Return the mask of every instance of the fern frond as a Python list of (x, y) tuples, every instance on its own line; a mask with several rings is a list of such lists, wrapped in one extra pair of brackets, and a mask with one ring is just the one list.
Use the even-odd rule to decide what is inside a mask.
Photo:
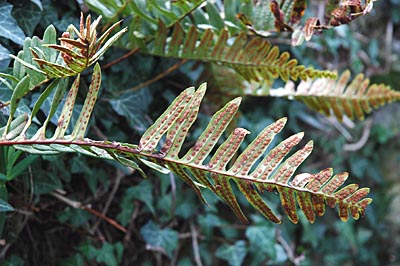
[[(145, 2), (141, 1), (132, 1), (128, 4), (131, 8), (135, 15), (146, 21), (156, 25), (159, 19), (163, 20), (167, 25), (171, 26), (185, 17), (192, 12), (202, 4), (207, 1), (203, 0), (175, 1), (170, 1), (168, 8), (167, 1), (162, 1), (150, 0)], [(151, 13), (147, 12), (143, 12), (143, 10), (151, 10)]]
[(293, 97), (298, 100), (303, 101), (307, 106), (328, 116), (333, 115), (341, 121), (345, 115), (351, 119), (357, 118), (361, 120), (374, 109), (392, 102), (400, 100), (400, 92), (392, 90), (390, 87), (384, 84), (370, 84), (369, 79), (365, 78), (363, 74), (359, 74), (351, 80), (351, 73), (347, 70), (337, 79), (325, 79), (325, 78), (313, 80), (303, 81), (298, 85), (295, 92), (291, 83), (287, 84), (285, 89), (275, 91), (271, 90), (271, 95), (275, 95)]
[[(62, 78), (77, 75), (99, 60), (99, 59), (123, 33), (127, 32), (127, 27), (121, 30), (109, 38), (110, 34), (119, 26), (119, 22), (110, 27), (98, 38), (96, 29), (100, 21), (101, 17), (92, 22), (90, 14), (85, 21), (82, 13), (80, 24), (80, 30), (76, 29), (72, 24), (69, 28), (69, 31), (64, 32), (60, 40), (62, 44), (59, 45), (54, 42), (47, 42), (45, 37), (43, 42), (39, 42), (39, 45), (32, 45), (29, 49), (24, 49), (24, 53), (25, 57), (29, 54), (29, 58), (23, 58), (12, 56), (17, 61), (21, 64), (29, 71), (37, 72), (49, 78)], [(56, 34), (54, 27), (49, 27), (47, 31), (53, 41)], [(76, 39), (72, 36), (76, 35)]]
[(298, 78), (302, 79), (322, 77), (335, 77), (334, 72), (326, 71), (316, 70), (311, 67), (306, 67), (298, 64), (297, 60), (292, 58), (288, 52), (280, 52), (278, 46), (274, 46), (264, 38), (258, 37), (249, 38), (247, 34), (243, 32), (234, 38), (229, 34), (228, 30), (222, 30), (218, 36), (211, 29), (207, 29), (203, 34), (193, 26), (186, 32), (179, 23), (176, 23), (170, 38), (168, 38), (168, 29), (161, 20), (159, 23), (159, 33), (154, 42), (154, 46), (145, 52), (153, 55), (186, 59), (191, 59), (223, 64), (229, 66), (246, 79), (258, 81), (263, 80), (269, 83), (278, 78), (286, 81), (290, 79), (297, 80)]
[[(316, 215), (323, 215), (326, 205), (333, 207), (337, 204), (339, 208), (339, 216), (344, 221), (348, 219), (349, 213), (355, 219), (364, 214), (366, 206), (373, 200), (365, 198), (369, 191), (368, 187), (359, 189), (357, 185), (353, 184), (340, 189), (348, 175), (343, 173), (332, 176), (332, 169), (324, 170), (317, 174), (301, 174), (293, 177), (295, 171), (309, 155), (313, 148), (312, 141), (288, 157), (294, 147), (302, 140), (303, 133), (296, 134), (281, 142), (274, 148), (265, 154), (275, 136), (282, 130), (286, 122), (286, 118), (282, 118), (265, 128), (240, 154), (237, 159), (233, 159), (245, 137), (249, 132), (242, 128), (236, 128), (218, 148), (212, 156), (211, 152), (216, 146), (239, 107), (241, 99), (237, 98), (228, 103), (212, 117), (208, 125), (196, 142), (183, 156), (179, 155), (183, 144), (190, 128), (197, 117), (199, 106), (206, 90), (205, 83), (198, 90), (190, 88), (181, 93), (170, 106), (143, 135), (138, 145), (86, 139), (84, 135), (100, 84), (100, 68), (97, 63), (94, 69), (92, 82), (79, 119), (71, 135), (65, 135), (65, 130), (70, 120), (79, 83), (79, 76), (74, 82), (65, 102), (55, 133), (50, 139), (41, 133), (46, 131), (46, 122), (33, 137), (27, 138), (24, 133), (33, 117), (14, 118), (8, 127), (0, 129), (3, 133), (0, 145), (12, 145), (17, 148), (33, 153), (50, 154), (61, 152), (76, 152), (95, 157), (114, 160), (138, 170), (144, 175), (139, 165), (143, 163), (150, 167), (165, 172), (171, 170), (192, 187), (204, 203), (201, 190), (203, 186), (211, 190), (229, 205), (237, 217), (243, 222), (247, 221), (232, 190), (233, 181), (249, 202), (268, 219), (277, 223), (282, 222), (260, 195), (264, 191), (275, 191), (279, 193), (283, 208), (290, 220), (294, 223), (298, 222), (296, 204), (302, 210), (309, 221), (314, 222)], [(59, 106), (58, 97), (54, 96), (52, 107)]]

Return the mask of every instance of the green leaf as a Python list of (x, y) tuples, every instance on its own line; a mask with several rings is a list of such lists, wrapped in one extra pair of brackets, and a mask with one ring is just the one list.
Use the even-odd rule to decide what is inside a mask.
[(9, 65), (10, 59), (9, 55), (10, 51), (6, 48), (4, 46), (0, 45), (0, 69), (4, 69), (5, 68)]
[(118, 260), (115, 255), (114, 250), (114, 245), (111, 244), (107, 242), (104, 242), (100, 250), (97, 251), (96, 261), (98, 262), (102, 262), (109, 266), (117, 266), (119, 265)]
[(8, 39), (16, 43), (17, 44), (22, 45), (24, 41), (25, 35), (24, 33), (18, 25), (16, 21), (11, 15), (11, 11), (13, 7), (12, 5), (6, 2), (0, 2), (0, 36)]
[(152, 97), (148, 89), (145, 88), (138, 91), (125, 93), (121, 95), (120, 99), (114, 99), (109, 102), (116, 113), (126, 118), (131, 128), (139, 129), (140, 131), (144, 131), (149, 125), (144, 118), (146, 113), (147, 113), (149, 104), (153, 101)]
[(85, 4), (92, 10), (101, 15), (107, 18), (111, 18), (115, 16), (121, 8), (123, 6), (122, 1), (118, 1), (100, 0), (84, 0)]
[(41, 0), (29, 0), (36, 5), (37, 6), (38, 6), (41, 11), (43, 10), (43, 6), (42, 5)]
[(25, 171), (27, 167), (31, 165), (38, 157), (39, 156), (31, 155), (26, 157), (15, 165), (14, 165), (10, 171), (10, 173), (7, 173), (7, 178), (9, 182), (11, 180), (18, 176)]
[(13, 207), (8, 203), (2, 199), (0, 199), (0, 212), (14, 211)]
[(48, 193), (55, 190), (56, 189), (60, 189), (62, 188), (62, 184), (59, 178), (54, 174), (50, 173), (43, 172), (39, 175), (35, 176), (34, 189), (35, 194), (39, 195), (42, 194)]
[(18, 1), (14, 6), (12, 13), (13, 17), (15, 17), (18, 23), (27, 35), (30, 36), (33, 34), (34, 30), (40, 21), (42, 16), (41, 5), (39, 1), (40, 6), (35, 3), (31, 2), (22, 1)]
[(139, 200), (146, 204), (146, 205), (149, 209), (151, 213), (155, 214), (155, 210), (153, 204), (153, 186), (150, 180), (144, 180), (139, 183), (139, 185), (129, 188), (126, 192), (126, 196), (130, 198)]
[(142, 180), (137, 186), (131, 187), (126, 190), (121, 203), (121, 211), (117, 217), (119, 222), (124, 226), (128, 225), (132, 214), (134, 210), (134, 205), (133, 203), (134, 199), (138, 200), (146, 204), (151, 213), (155, 215), (155, 211), (153, 203), (153, 187), (152, 183), (148, 180)]
[(85, 223), (91, 218), (91, 214), (84, 210), (70, 207), (66, 207), (62, 212), (57, 213), (57, 219), (62, 223), (70, 222), (72, 226), (77, 227), (81, 226)]
[(269, 259), (273, 259), (276, 257), (276, 253), (274, 245), (276, 241), (275, 240), (275, 228), (268, 224), (262, 225), (264, 226), (259, 225), (253, 226), (249, 226), (246, 230), (245, 234), (250, 243), (250, 249), (254, 250), (255, 252), (260, 253), (267, 255)]
[(171, 229), (162, 229), (151, 220), (145, 224), (140, 230), (140, 232), (146, 243), (153, 247), (157, 248), (161, 248), (165, 253), (167, 255), (172, 259), (172, 252), (176, 249), (178, 242), (178, 232)]
[(230, 245), (224, 244), (217, 249), (216, 254), (217, 257), (222, 259), (226, 261), (232, 266), (241, 266), (247, 253), (246, 241), (240, 240), (234, 243), (234, 245)]
[(7, 124), (6, 129), (3, 134), (3, 137), (7, 137), (6, 135), (10, 129), (11, 123), (13, 119), (19, 103), (21, 99), (26, 93), (29, 90), (30, 78), (29, 76), (25, 76), (17, 85), (12, 95), (10, 103), (10, 111), (9, 118)]

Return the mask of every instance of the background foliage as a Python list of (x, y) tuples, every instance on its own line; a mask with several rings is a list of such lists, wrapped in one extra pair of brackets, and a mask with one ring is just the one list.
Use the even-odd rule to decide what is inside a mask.
[[(189, 187), (172, 175), (166, 176), (149, 171), (149, 179), (143, 179), (138, 173), (110, 162), (77, 155), (37, 156), (24, 156), (25, 164), (14, 164), (15, 179), (8, 183), (9, 201), (16, 211), (7, 213), (0, 255), (1, 265), (130, 265), (134, 264), (153, 265), (205, 265), (308, 265), (396, 265), (400, 263), (400, 242), (392, 236), (400, 233), (399, 214), (399, 150), (400, 106), (396, 103), (383, 108), (368, 116), (365, 121), (354, 123), (345, 120), (343, 124), (312, 111), (299, 102), (276, 98), (246, 96), (236, 123), (256, 134), (266, 125), (283, 116), (289, 117), (284, 138), (299, 131), (306, 131), (307, 138), (315, 140), (316, 149), (308, 162), (307, 172), (333, 165), (336, 171), (349, 170), (355, 182), (371, 187), (374, 203), (368, 209), (364, 219), (342, 223), (332, 210), (311, 225), (301, 216), (299, 225), (293, 225), (285, 218), (282, 225), (271, 224), (258, 214), (251, 215), (251, 225), (242, 225), (226, 206), (211, 193), (204, 192), (210, 206), (203, 206)], [(103, 70), (103, 85), (88, 134), (95, 138), (137, 143), (138, 138), (183, 88), (203, 82), (205, 64), (154, 56), (150, 52), (134, 55)], [(363, 72), (377, 82), (383, 82), (397, 89), (400, 69), (399, 53), (400, 49), (398, 26), (400, 22), (400, 2), (393, 0), (376, 2), (372, 13), (350, 24), (327, 31), (299, 47), (291, 47), (285, 42), (280, 44), (280, 49), (290, 51), (301, 63), (325, 69), (351, 69), (354, 73)], [(118, 3), (101, 6), (99, 1), (75, 1), (25, 0), (0, 2), (0, 28), (0, 69), (6, 71), (10, 61), (8, 54), (19, 51), (25, 36), (42, 35), (45, 28), (52, 23), (61, 33), (71, 23), (78, 23), (80, 11), (103, 14), (107, 21), (123, 17), (125, 25), (132, 25), (129, 15), (114, 13), (121, 8)], [(209, 116), (232, 96), (224, 91), (213, 91), (207, 95), (195, 130), (188, 141), (194, 143), (206, 124)], [(54, 197), (52, 193), (56, 188), (65, 191), (68, 198), (86, 205), (121, 224), (128, 231), (122, 232), (104, 220), (82, 209), (75, 209)], [(103, 66), (124, 54), (131, 44), (125, 39), (101, 59)], [(147, 82), (177, 64), (179, 68), (147, 86)], [(247, 201), (238, 198), (246, 213), (253, 213)], [(7, 97), (8, 89), (2, 84), (0, 88), (0, 99)], [(37, 94), (21, 103), (31, 108)], [(14, 152), (1, 147), (1, 157)], [(365, 133), (369, 136), (365, 143), (358, 142)], [(318, 1), (310, 1), (309, 5), (318, 9)], [(276, 197), (268, 197), (274, 204), (278, 204)], [(7, 119), (1, 113), (0, 118), (3, 122)], [(89, 80), (89, 73), (83, 75)]]

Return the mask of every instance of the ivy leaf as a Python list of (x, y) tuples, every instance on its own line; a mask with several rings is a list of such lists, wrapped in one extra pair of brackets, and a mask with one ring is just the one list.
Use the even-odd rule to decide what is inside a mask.
[(9, 65), (10, 59), (9, 55), (10, 51), (4, 47), (5, 46), (0, 45), (0, 69), (4, 69), (5, 68)]
[(171, 229), (162, 229), (151, 220), (141, 228), (140, 232), (142, 236), (148, 245), (153, 246), (151, 247), (159, 248), (164, 251), (167, 256), (172, 257), (172, 253), (175, 249), (177, 245), (178, 241), (178, 233)]
[(11, 11), (13, 6), (10, 4), (5, 2), (1, 2), (0, 5), (0, 36), (9, 39), (14, 42), (20, 45), (22, 45), (24, 41), (25, 35), (24, 33), (18, 25), (16, 21), (11, 15)]
[(258, 226), (251, 226), (246, 229), (246, 236), (249, 240), (251, 249), (257, 250), (258, 252), (256, 253), (260, 253), (260, 251), (266, 255), (270, 258), (274, 259), (276, 256), (276, 251), (274, 246), (275, 242), (275, 230), (272, 226), (264, 225), (266, 226), (262, 226), (256, 225)]
[(148, 106), (152, 101), (152, 97), (147, 89), (142, 89), (135, 92), (130, 92), (122, 94), (120, 98), (118, 99), (111, 100), (110, 103), (115, 112), (120, 115), (125, 117), (128, 121), (131, 127), (137, 129), (142, 130), (146, 129), (149, 125), (144, 118), (144, 116), (147, 112)]
[(37, 176), (34, 183), (34, 190), (35, 194), (42, 194), (47, 193), (59, 188), (62, 188), (62, 184), (60, 180), (57, 176), (43, 172), (42, 173), (42, 174)]
[(229, 245), (225, 244), (218, 248), (216, 252), (216, 256), (226, 261), (232, 266), (238, 266), (242, 265), (242, 263), (247, 253), (246, 241), (240, 240), (233, 245)]
[(0, 199), (0, 212), (14, 211), (13, 207), (8, 203), (2, 199)]
[(43, 8), (42, 4), (40, 0), (29, 0), (36, 5), (42, 12)]
[(115, 16), (116, 13), (118, 13), (122, 6), (122, 2), (118, 1), (114, 1), (96, 0), (84, 0), (85, 4), (89, 6), (91, 10), (92, 10), (101, 15), (107, 18), (111, 18)]
[(129, 188), (126, 193), (127, 193), (128, 197), (130, 194), (133, 199), (137, 199), (145, 203), (146, 205), (149, 209), (151, 213), (155, 214), (155, 210), (153, 206), (153, 194), (152, 196), (153, 187), (152, 183), (148, 180), (144, 180), (137, 186)]
[(110, 244), (111, 243), (104, 242), (102, 247), (101, 249), (97, 251), (97, 255), (96, 258), (97, 262), (102, 262), (106, 264), (104, 265), (117, 266), (118, 264), (118, 260), (115, 255), (114, 250), (114, 245)]
[(17, 20), (17, 21), (20, 26), (28, 36), (34, 35), (33, 34), (34, 30), (40, 21), (42, 16), (42, 12), (39, 5), (36, 4), (32, 2), (20, 1), (15, 5), (13, 9), (12, 14)]
[(134, 208), (133, 200), (136, 199), (141, 201), (145, 203), (151, 213), (155, 215), (155, 210), (153, 204), (153, 187), (152, 183), (148, 180), (143, 180), (136, 186), (127, 189), (123, 197), (120, 205), (121, 207), (121, 212), (117, 216), (118, 221), (124, 226), (128, 225), (132, 215)]

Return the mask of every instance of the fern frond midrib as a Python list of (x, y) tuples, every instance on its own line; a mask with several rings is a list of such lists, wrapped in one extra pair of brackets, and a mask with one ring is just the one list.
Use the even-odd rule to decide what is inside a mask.
[(166, 157), (163, 155), (155, 153), (151, 153), (147, 154), (142, 152), (138, 149), (126, 146), (122, 143), (114, 142), (109, 143), (102, 141), (96, 141), (88, 139), (82, 140), (61, 140), (63, 139), (51, 140), (47, 139), (45, 140), (20, 140), (0, 141), (0, 146), (23, 145), (48, 145), (55, 144), (68, 146), (69, 145), (77, 145), (83, 147), (95, 147), (107, 150), (117, 151), (120, 153), (128, 153), (138, 157), (144, 157), (156, 161), (161, 162), (165, 165), (172, 164), (179, 164), (191, 168), (197, 168), (195, 169), (206, 171), (211, 174), (215, 174), (219, 176), (223, 176), (229, 179), (236, 179), (266, 185), (283, 188), (291, 189), (297, 192), (305, 192), (317, 196), (321, 196), (328, 200), (333, 200), (338, 204), (343, 203), (351, 207), (355, 207), (359, 209), (363, 208), (356, 203), (348, 202), (344, 199), (337, 199), (334, 194), (326, 194), (320, 191), (313, 191), (305, 187), (296, 187), (287, 182), (281, 182), (267, 179), (253, 178), (247, 175), (242, 175), (238, 173), (234, 173), (230, 174), (228, 170), (211, 169), (206, 165), (201, 164), (201, 165), (174, 159)]
[(250, 67), (262, 69), (263, 68), (268, 67), (272, 69), (278, 69), (283, 71), (287, 71), (295, 73), (297, 73), (298, 69), (302, 69), (306, 70), (308, 68), (306, 68), (302, 65), (298, 65), (290, 68), (283, 66), (276, 65), (276, 62), (271, 62), (270, 64), (262, 63), (253, 63), (248, 61), (228, 60), (219, 59), (215, 59), (215, 57), (207, 56), (180, 55), (177, 56), (162, 54), (161, 53), (157, 54), (149, 52), (145, 51), (147, 52), (142, 52), (143, 54), (152, 55), (156, 55), (163, 58), (174, 58), (178, 59), (197, 60), (206, 62), (219, 63), (227, 65), (236, 65), (246, 67)]
[[(351, 100), (356, 100), (360, 101), (364, 100), (369, 101), (372, 99), (385, 99), (389, 97), (385, 95), (358, 95), (328, 95), (321, 93), (314, 93), (312, 94), (294, 94), (293, 97), (317, 97), (327, 99), (332, 99)], [(399, 100), (400, 98), (400, 92), (398, 96), (397, 94), (397, 98), (393, 97), (392, 101)]]

